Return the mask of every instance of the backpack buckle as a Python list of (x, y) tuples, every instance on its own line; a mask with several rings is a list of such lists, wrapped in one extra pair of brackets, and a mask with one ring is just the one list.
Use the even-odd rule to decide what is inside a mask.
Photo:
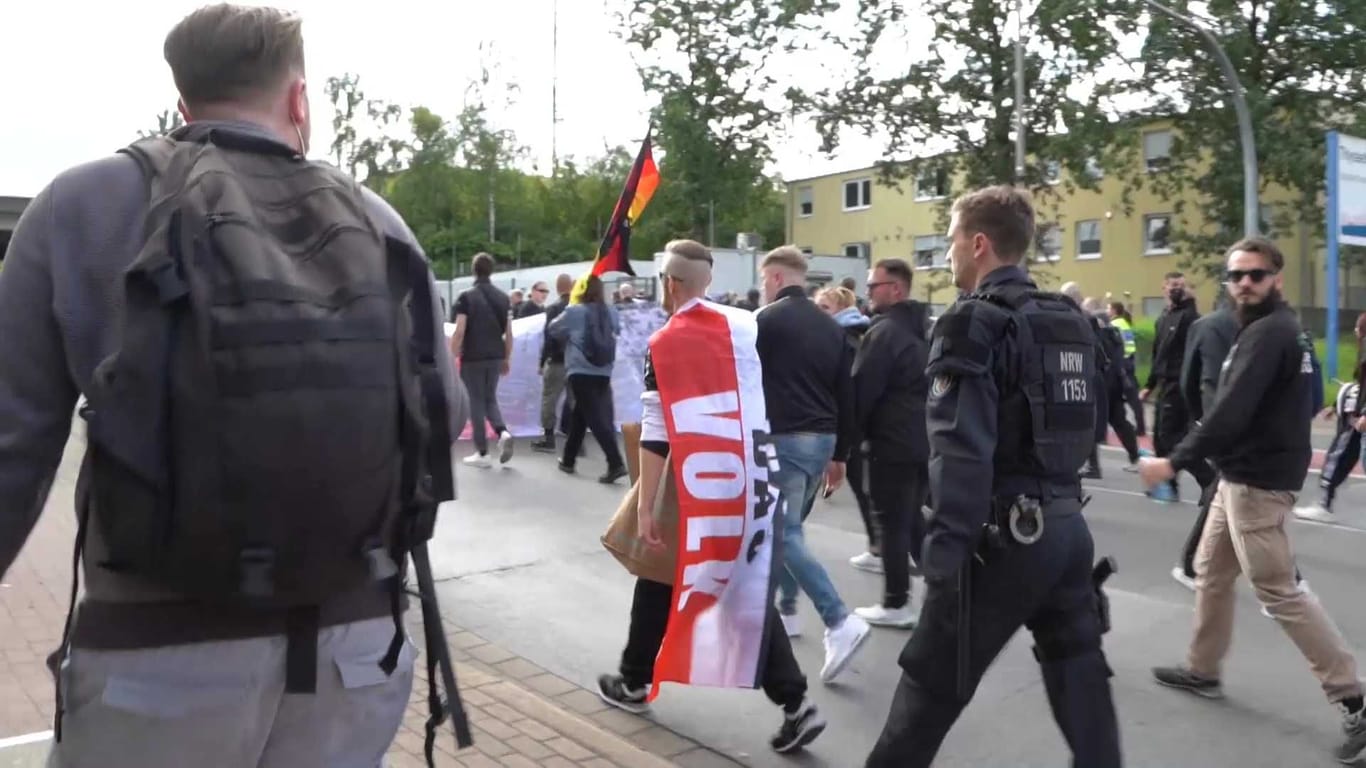
[(243, 594), (251, 597), (268, 598), (274, 594), (274, 576), (273, 572), (275, 557), (274, 550), (267, 548), (245, 548), (239, 554), (239, 564), (241, 576), (240, 590)]

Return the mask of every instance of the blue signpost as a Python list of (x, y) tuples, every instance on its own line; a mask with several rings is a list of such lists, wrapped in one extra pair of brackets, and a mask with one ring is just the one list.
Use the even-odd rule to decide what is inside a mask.
[(1326, 375), (1331, 380), (1337, 376), (1338, 368), (1339, 298), (1339, 245), (1338, 202), (1340, 194), (1339, 183), (1339, 133), (1328, 131), (1326, 139), (1327, 150), (1326, 203), (1327, 234), (1325, 255), (1327, 312), (1326, 319)]

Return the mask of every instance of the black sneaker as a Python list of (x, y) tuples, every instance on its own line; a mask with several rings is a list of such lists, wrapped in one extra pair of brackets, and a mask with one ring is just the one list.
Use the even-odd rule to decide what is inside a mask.
[(599, 478), (599, 482), (603, 484), (615, 484), (616, 481), (628, 475), (628, 471), (626, 467), (622, 466), (621, 467), (609, 468), (606, 473)]
[(598, 679), (598, 692), (600, 697), (605, 703), (634, 714), (643, 714), (649, 710), (649, 705), (646, 699), (648, 689), (643, 686), (637, 689), (632, 689), (628, 687), (623, 677), (619, 675), (601, 675)]
[(1366, 757), (1366, 708), (1360, 707), (1354, 711), (1350, 711), (1345, 704), (1339, 702), (1338, 706), (1342, 713), (1343, 721), (1343, 729), (1347, 739), (1337, 750), (1335, 755), (1339, 762), (1345, 764), (1351, 764)]
[(1219, 679), (1203, 677), (1183, 667), (1155, 667), (1152, 671), (1154, 677), (1159, 684), (1169, 687), (1185, 690), (1200, 696), (1211, 699), (1222, 699), (1224, 696)]
[(812, 742), (822, 733), (826, 726), (826, 722), (812, 703), (805, 698), (796, 713), (784, 713), (784, 720), (780, 729), (770, 740), (770, 747), (781, 755), (799, 750)]
[(571, 475), (575, 474), (575, 469), (574, 465), (568, 464), (563, 460), (561, 460), (557, 462), (558, 469), (563, 473)]

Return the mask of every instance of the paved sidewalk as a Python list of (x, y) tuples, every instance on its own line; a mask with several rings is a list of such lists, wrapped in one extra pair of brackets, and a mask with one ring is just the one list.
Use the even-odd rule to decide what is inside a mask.
[[(461, 691), (474, 734), (475, 747), (457, 752), (450, 724), (443, 726), (436, 743), (437, 766), (533, 768), (658, 768), (674, 765), (690, 768), (717, 768), (739, 764), (645, 719), (605, 706), (594, 693), (551, 673), (447, 621), (446, 626)], [(36, 768), (42, 765), (48, 748), (42, 733), (51, 729), (54, 706), (53, 682), (44, 661), (57, 646), (66, 612), (74, 536), (73, 491), (83, 441), (77, 436), (71, 441), (45, 511), (20, 556), (0, 586), (0, 690), (0, 768)], [(415, 684), (407, 715), (388, 756), (391, 767), (423, 766), (423, 728), (426, 718), (426, 658), (419, 657)], [(409, 612), (410, 633), (415, 642), (422, 643), (419, 609)], [(33, 736), (31, 743), (6, 746), (24, 736)], [(446, 615), (459, 615), (459, 606), (445, 605)]]

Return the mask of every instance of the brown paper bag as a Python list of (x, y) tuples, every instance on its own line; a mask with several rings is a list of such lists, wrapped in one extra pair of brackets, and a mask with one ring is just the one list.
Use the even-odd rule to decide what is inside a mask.
[(658, 550), (652, 550), (639, 538), (637, 508), (639, 493), (638, 479), (633, 483), (601, 539), (602, 544), (629, 572), (638, 577), (664, 584), (672, 584), (674, 580), (677, 554), (678, 498), (672, 470), (667, 463), (654, 505), (654, 511), (665, 546)]

